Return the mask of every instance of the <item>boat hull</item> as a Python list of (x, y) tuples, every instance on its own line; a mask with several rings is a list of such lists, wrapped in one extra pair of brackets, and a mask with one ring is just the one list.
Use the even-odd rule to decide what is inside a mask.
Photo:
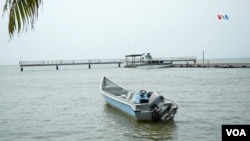
[(172, 63), (149, 63), (151, 64), (146, 63), (143, 63), (139, 64), (130, 64), (125, 66), (125, 67), (130, 68), (137, 68), (150, 69), (165, 68), (171, 67), (172, 65)]
[(152, 120), (152, 111), (146, 110), (144, 111), (140, 110), (136, 110), (136, 106), (133, 106), (132, 104), (124, 102), (120, 100), (116, 99), (111, 96), (106, 96), (108, 95), (103, 94), (103, 96), (106, 102), (113, 107), (114, 107), (122, 112), (123, 112), (133, 117), (137, 120)]
[(172, 64), (146, 64), (144, 65), (138, 65), (137, 68), (150, 69), (155, 69), (162, 68), (166, 68), (171, 67)]
[(135, 117), (135, 112), (132, 108), (131, 106), (126, 104), (113, 99), (113, 98), (108, 97), (110, 96), (103, 95), (104, 98), (107, 103), (112, 106), (131, 116)]

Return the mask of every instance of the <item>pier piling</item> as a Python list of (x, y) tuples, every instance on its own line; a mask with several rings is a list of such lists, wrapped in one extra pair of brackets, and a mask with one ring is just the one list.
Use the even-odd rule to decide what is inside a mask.
[(204, 50), (203, 52), (203, 65), (204, 63)]

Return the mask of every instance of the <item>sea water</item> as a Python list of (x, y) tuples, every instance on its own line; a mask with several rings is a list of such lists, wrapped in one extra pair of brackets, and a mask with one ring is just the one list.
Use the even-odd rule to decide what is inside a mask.
[[(21, 72), (19, 66), (0, 66), (0, 141), (61, 141), (82, 141), (86, 140), (105, 141), (143, 140), (147, 141), (154, 140), (167, 140), (172, 141), (183, 140), (187, 141), (200, 140), (208, 140), (214, 141), (221, 140), (221, 124), (250, 124), (250, 68), (172, 68), (156, 69), (120, 68), (115, 64), (108, 65), (92, 65), (90, 70), (87, 66), (59, 66), (58, 72), (55, 67), (25, 67), (23, 72)], [(114, 108), (106, 104), (100, 92), (99, 87), (100, 82), (103, 75), (127, 88), (136, 91), (142, 90), (151, 91), (157, 91), (165, 97), (173, 100), (178, 104), (179, 108), (177, 113), (173, 121), (159, 122), (144, 122), (138, 121)]]

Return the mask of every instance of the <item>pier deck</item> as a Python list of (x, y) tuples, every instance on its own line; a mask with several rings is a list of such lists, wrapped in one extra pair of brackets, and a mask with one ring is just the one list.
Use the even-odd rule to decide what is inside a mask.
[[(91, 69), (91, 65), (94, 64), (118, 64), (118, 67), (120, 67), (122, 63), (125, 63), (125, 60), (126, 59), (79, 59), (77, 60), (52, 60), (32, 61), (19, 61), (19, 65), (22, 72), (24, 67), (46, 66), (55, 66), (57, 71), (59, 68), (59, 66), (66, 65), (88, 65), (88, 68)], [(173, 65), (169, 65), (169, 67), (205, 67), (224, 68), (250, 68), (250, 63), (209, 63), (205, 64), (195, 63), (197, 62), (197, 58), (195, 57), (170, 57), (166, 58), (156, 58), (154, 59), (164, 63), (169, 62)], [(134, 59), (133, 62), (138, 62), (141, 60)], [(178, 64), (174, 63), (177, 62)], [(128, 60), (126, 60), (126, 61), (130, 61)], [(179, 63), (182, 62), (184, 63)]]
[[(90, 69), (92, 64), (118, 64), (118, 66), (119, 68), (121, 64), (124, 63), (125, 59), (79, 59), (77, 60), (50, 60), (32, 61), (19, 61), (19, 65), (21, 69), (22, 72), (23, 70), (23, 68), (26, 67), (43, 66), (56, 66), (56, 70), (58, 70), (60, 65), (88, 65), (89, 70)], [(170, 62), (172, 63), (176, 61), (180, 62), (181, 61), (187, 62), (192, 61), (195, 63), (196, 63), (197, 58), (195, 57), (169, 57), (167, 58), (155, 58), (158, 60), (165, 62)], [(141, 61), (139, 60), (132, 60), (135, 61)]]
[(190, 67), (205, 68), (250, 68), (250, 63), (210, 63), (204, 64), (198, 63), (196, 64), (173, 64), (169, 67)]

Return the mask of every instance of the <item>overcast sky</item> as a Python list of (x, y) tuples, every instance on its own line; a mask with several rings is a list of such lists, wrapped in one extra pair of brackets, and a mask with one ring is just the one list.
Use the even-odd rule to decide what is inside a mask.
[[(43, 0), (43, 5), (40, 10), (38, 20), (35, 25), (35, 30), (24, 33), (20, 37), (16, 36), (10, 41), (7, 29), (8, 13), (0, 18), (0, 65), (13, 64), (18, 64), (18, 60), (50, 60), (73, 59), (97, 59), (102, 58), (106, 59), (123, 58), (128, 54), (133, 54), (150, 52), (153, 57), (167, 57), (196, 56), (200, 60), (204, 49), (206, 58), (235, 58), (250, 57), (250, 0)], [(2, 15), (3, 5), (5, 1), (0, 1), (0, 15)], [(227, 15), (229, 19), (218, 19), (218, 15)]]

